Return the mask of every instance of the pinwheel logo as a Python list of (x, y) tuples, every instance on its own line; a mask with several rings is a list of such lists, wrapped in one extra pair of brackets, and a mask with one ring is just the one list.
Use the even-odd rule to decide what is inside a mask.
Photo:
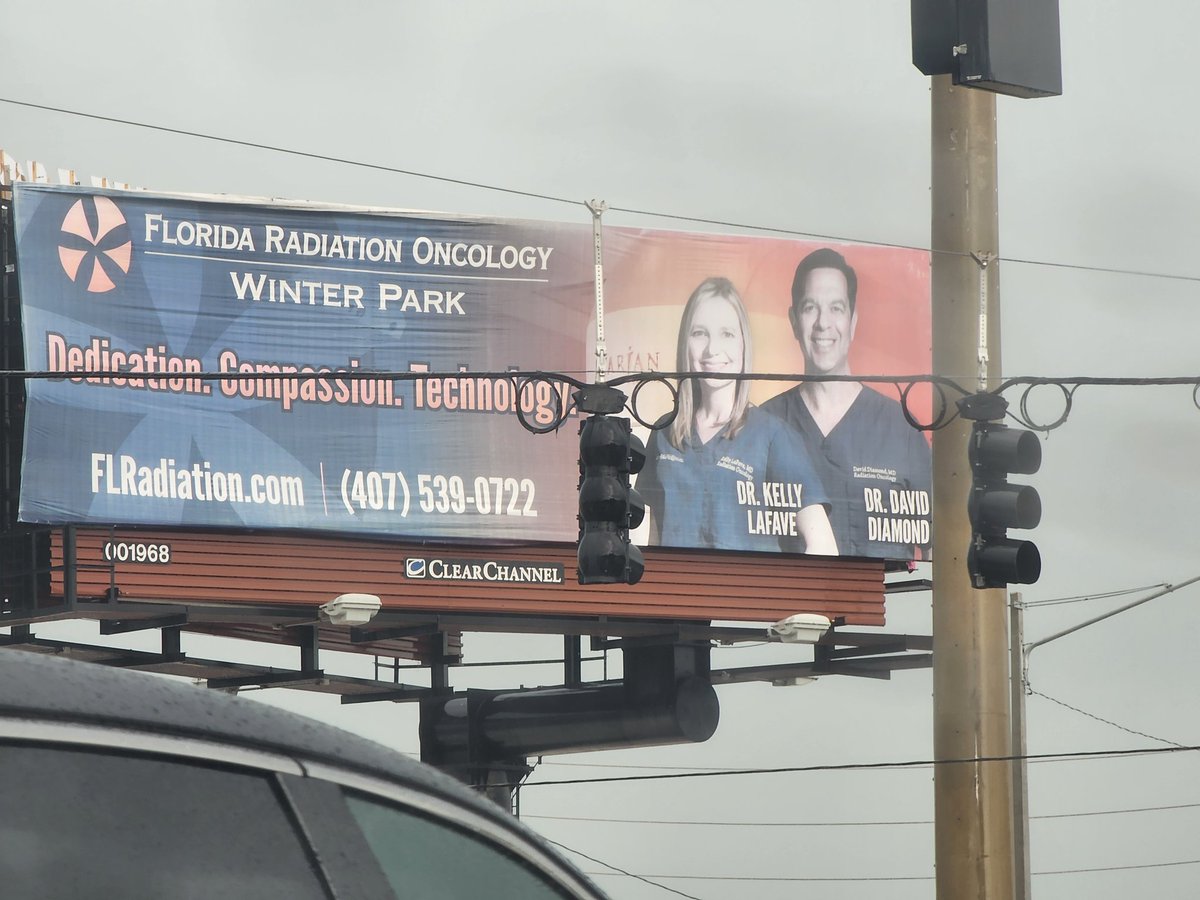
[(92, 198), (79, 199), (72, 206), (64, 219), (58, 248), (60, 261), (67, 276), (74, 282), (85, 285), (89, 293), (103, 293), (116, 288), (116, 279), (130, 270), (132, 246), (125, 218), (113, 201), (103, 195)]

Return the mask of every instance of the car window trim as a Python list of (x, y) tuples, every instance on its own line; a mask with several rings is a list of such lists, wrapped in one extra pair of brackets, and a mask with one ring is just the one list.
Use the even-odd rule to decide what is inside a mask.
[(306, 769), (297, 758), (281, 753), (244, 747), (187, 736), (156, 734), (139, 729), (90, 723), (62, 722), (22, 717), (0, 717), (0, 740), (78, 745), (129, 752), (181, 757), (263, 771), (303, 775)]

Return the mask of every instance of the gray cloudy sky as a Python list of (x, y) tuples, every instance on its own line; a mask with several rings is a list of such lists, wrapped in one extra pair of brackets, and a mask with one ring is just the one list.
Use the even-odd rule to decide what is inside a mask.
[[(571, 199), (864, 240), (929, 244), (929, 82), (909, 64), (908, 4), (900, 0), (768, 2), (425, 3), (210, 0), (206, 3), (1, 1), (0, 97)], [(1064, 97), (1031, 101), (999, 98), (1001, 253), (1001, 270), (1005, 375), (1196, 375), (1200, 321), (1200, 148), (1192, 73), (1200, 7), (1182, 0), (1061, 0)], [(830, 879), (816, 883), (667, 880), (662, 883), (698, 898), (932, 898), (933, 840), (932, 819), (932, 770), (919, 769), (697, 779), (630, 784), (527, 787), (521, 800), (525, 819), (552, 839), (638, 874)], [(1024, 592), (1029, 602), (1183, 580), (1200, 572), (1195, 518), (1200, 417), (1189, 388), (1082, 388), (1068, 423), (1044, 440), (1044, 468), (1035, 478), (1046, 510), (1037, 537), (1045, 563), (1042, 581)], [(154, 189), (242, 194), (587, 222), (584, 208), (0, 103), (0, 146), (17, 156)], [(1035, 763), (1031, 768), (1033, 888), (1037, 898), (1194, 897), (1200, 878), (1200, 789), (1194, 752), (1101, 761)], [(1200, 744), (1197, 588), (1188, 588), (1034, 652), (1028, 729), (1031, 753)], [(914, 670), (884, 682), (826, 678), (807, 688), (722, 687), (722, 726), (706, 745), (549, 759), (532, 780), (655, 772), (650, 767), (767, 767), (928, 758), (931, 754), (930, 672)], [(415, 711), (264, 692), (264, 696), (411, 751), (417, 748)], [(1037, 639), (1122, 603), (1124, 598), (1036, 608), (1027, 613), (1027, 639)], [(929, 597), (918, 593), (890, 601), (888, 631), (929, 633)], [(472, 659), (553, 654), (557, 641), (470, 639)], [(478, 686), (533, 684), (559, 673), (533, 669), (470, 675)], [(796, 659), (780, 646), (717, 651), (717, 664)], [(627, 877), (600, 877), (602, 885), (620, 900), (673, 896)], [(732, 823), (797, 823), (792, 826), (609, 824), (603, 818)], [(243, 646), (214, 648), (198, 639), (185, 650), (280, 659)], [(669, 220), (610, 213), (609, 223), (679, 228)], [(1188, 276), (1182, 279), (1094, 271), (1094, 267)]]

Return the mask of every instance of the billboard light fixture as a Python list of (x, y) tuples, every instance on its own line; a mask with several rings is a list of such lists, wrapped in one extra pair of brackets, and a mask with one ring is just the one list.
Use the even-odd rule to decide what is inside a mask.
[(382, 605), (380, 597), (364, 593), (345, 593), (318, 607), (323, 619), (334, 625), (349, 625), (354, 626), (366, 624), (378, 614)]
[(783, 619), (769, 626), (767, 630), (768, 637), (787, 643), (799, 643), (816, 644), (830, 630), (832, 623), (828, 617), (817, 614), (796, 614)]

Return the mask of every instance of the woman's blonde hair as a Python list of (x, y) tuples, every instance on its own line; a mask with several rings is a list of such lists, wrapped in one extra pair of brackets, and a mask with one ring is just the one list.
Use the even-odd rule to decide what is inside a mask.
[[(742, 332), (743, 352), (740, 371), (744, 373), (752, 368), (752, 344), (748, 316), (743, 300), (731, 281), (723, 277), (711, 277), (706, 279), (692, 292), (683, 311), (678, 335), (676, 372), (690, 371), (688, 341), (697, 309), (702, 300), (715, 297), (726, 301), (735, 309)], [(681, 449), (689, 443), (701, 388), (699, 379), (687, 379), (680, 385), (677, 415), (668, 430), (668, 439), (675, 448)], [(729, 438), (735, 436), (744, 425), (749, 404), (749, 381), (738, 381), (733, 410), (726, 434)]]

